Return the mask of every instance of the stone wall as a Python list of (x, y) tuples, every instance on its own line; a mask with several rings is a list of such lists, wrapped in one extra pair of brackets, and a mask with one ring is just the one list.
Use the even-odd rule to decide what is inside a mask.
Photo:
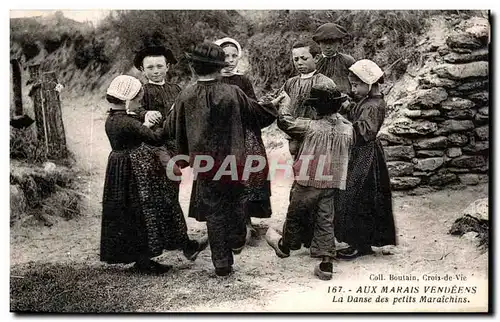
[(394, 117), (381, 131), (379, 136), (384, 144), (393, 190), (405, 190), (423, 186), (439, 187), (459, 183), (470, 185), (488, 181), (489, 141), (489, 67), (488, 59), (489, 29), (488, 21), (483, 18), (473, 19), (462, 24), (446, 38), (446, 45), (430, 48), (427, 56), (432, 56), (433, 64), (421, 69), (417, 75), (418, 85), (416, 89), (393, 104), (392, 109), (396, 111)]

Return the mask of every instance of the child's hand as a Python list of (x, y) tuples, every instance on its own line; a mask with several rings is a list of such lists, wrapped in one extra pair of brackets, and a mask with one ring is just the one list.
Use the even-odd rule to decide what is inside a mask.
[(145, 126), (149, 128), (153, 127), (155, 124), (146, 120), (143, 124)]
[(280, 109), (289, 107), (291, 103), (291, 99), (288, 94), (284, 91), (282, 91), (279, 96), (272, 101), (272, 102), (274, 106), (278, 106), (279, 108)]
[(148, 111), (145, 115), (145, 123), (147, 122), (155, 124), (159, 124), (162, 120), (162, 116), (161, 112), (157, 111)]
[(347, 115), (354, 106), (355, 104), (349, 99), (346, 100), (346, 101), (342, 103), (340, 108), (338, 112), (338, 113)]

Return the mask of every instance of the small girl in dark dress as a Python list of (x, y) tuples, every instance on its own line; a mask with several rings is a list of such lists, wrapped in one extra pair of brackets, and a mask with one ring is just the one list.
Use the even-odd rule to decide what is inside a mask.
[[(266, 161), (266, 165), (262, 171), (251, 174), (246, 182), (246, 195), (244, 208), (247, 216), (247, 242), (249, 242), (251, 236), (256, 236), (256, 231), (251, 222), (251, 217), (258, 218), (270, 218), (272, 213), (270, 199), (271, 193), (270, 182), (267, 178), (269, 169), (266, 151), (262, 138), (261, 129), (270, 125), (274, 121), (270, 118), (268, 123), (255, 123), (247, 126), (245, 130), (245, 145), (248, 154), (262, 156)], [(214, 43), (220, 46), (225, 51), (225, 61), (229, 65), (221, 70), (221, 81), (228, 84), (235, 85), (241, 89), (249, 98), (257, 99), (251, 82), (246, 76), (237, 70), (237, 66), (242, 54), (242, 50), (240, 45), (236, 40), (227, 37), (215, 41)]]
[(389, 175), (382, 145), (377, 136), (385, 117), (386, 104), (379, 88), (384, 72), (372, 61), (366, 59), (355, 62), (350, 68), (349, 80), (352, 86), (352, 92), (357, 100), (356, 104), (348, 113), (348, 119), (352, 122), (355, 133), (355, 142), (350, 155), (346, 188), (341, 197), (340, 208), (335, 217), (335, 235), (338, 240), (348, 243), (351, 247), (337, 252), (337, 258), (347, 260), (373, 253), (371, 246), (396, 245), (395, 227), (392, 209), (392, 199)]
[(100, 259), (110, 264), (135, 262), (135, 268), (141, 272), (164, 273), (172, 267), (151, 260), (151, 258), (161, 255), (164, 250), (173, 250), (182, 249), (187, 259), (195, 260), (198, 254), (207, 246), (207, 242), (200, 242), (188, 239), (187, 226), (178, 202), (175, 197), (175, 190), (167, 183), (165, 170), (151, 146), (160, 146), (165, 142), (164, 130), (160, 127), (154, 132), (149, 128), (154, 124), (148, 123), (142, 124), (134, 114), (143, 95), (143, 90), (140, 81), (132, 76), (120, 75), (112, 81), (107, 91), (107, 100), (110, 104), (109, 116), (106, 121), (105, 129), (112, 148), (108, 159), (103, 196), (103, 210), (101, 236)]

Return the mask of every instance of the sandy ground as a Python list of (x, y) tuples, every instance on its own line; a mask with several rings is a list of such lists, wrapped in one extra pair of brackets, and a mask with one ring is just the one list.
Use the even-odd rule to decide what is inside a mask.
[[(278, 259), (262, 238), (235, 257), (235, 273), (230, 277), (219, 279), (228, 286), (240, 283), (252, 285), (255, 290), (246, 296), (240, 294), (239, 300), (214, 296), (213, 300), (200, 304), (186, 302), (178, 311), (329, 311), (400, 310), (404, 311), (423, 310), (486, 310), (487, 302), (488, 253), (479, 251), (473, 241), (447, 234), (448, 230), (460, 213), (471, 201), (488, 196), (487, 184), (461, 189), (439, 191), (417, 196), (394, 193), (394, 210), (399, 244), (391, 250), (392, 255), (383, 255), (380, 249), (376, 249), (376, 255), (363, 257), (351, 262), (335, 262), (334, 277), (330, 282), (319, 281), (312, 273), (316, 260), (309, 257), (307, 248), (296, 251), (288, 259)], [(79, 166), (89, 174), (84, 180), (82, 191), (87, 195), (84, 215), (79, 220), (67, 221), (61, 220), (51, 227), (14, 227), (11, 231), (11, 265), (33, 262), (41, 263), (50, 262), (83, 263), (90, 265), (102, 266), (98, 259), (100, 230), (101, 195), (107, 158), (110, 148), (104, 132), (105, 104), (92, 104), (90, 100), (73, 100), (71, 106), (63, 103), (63, 115), (70, 149), (76, 154)], [(423, 281), (423, 274), (451, 275), (462, 274), (468, 278), (466, 282), (456, 282), (452, 285), (477, 286), (478, 291), (467, 304), (461, 306), (440, 304), (410, 304), (381, 306), (381, 304), (337, 303), (332, 302), (332, 294), (327, 293), (328, 286), (342, 286), (345, 291), (367, 285), (388, 285), (407, 286), (446, 285), (441, 283)], [(273, 217), (266, 220), (254, 220), (256, 224), (280, 229), (287, 210), (291, 180), (280, 179), (272, 182), (272, 197)], [(197, 261), (187, 266), (192, 270), (202, 272), (197, 278), (213, 277), (213, 268), (208, 250), (201, 254)], [(400, 274), (409, 274), (419, 277), (419, 282), (370, 281), (370, 274), (383, 274), (387, 277), (389, 273)], [(144, 307), (145, 311), (169, 311), (168, 299), (182, 293), (184, 288), (180, 288), (165, 290), (166, 298), (152, 306)], [(188, 174), (181, 185), (181, 205), (187, 213), (191, 185)], [(188, 218), (189, 233), (197, 237), (206, 231), (205, 225)], [(160, 256), (162, 261), (172, 263), (181, 262), (180, 252), (170, 252)], [(285, 149), (271, 151), (270, 158), (286, 157)]]

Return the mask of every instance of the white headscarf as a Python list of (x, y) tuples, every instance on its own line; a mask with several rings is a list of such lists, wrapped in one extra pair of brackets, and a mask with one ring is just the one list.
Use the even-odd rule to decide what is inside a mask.
[[(214, 41), (214, 45), (215, 44), (222, 47), (222, 45), (227, 44), (231, 44), (235, 46), (237, 50), (238, 54), (238, 58), (239, 60), (242, 56), (242, 49), (239, 43), (239, 42), (232, 38), (227, 37), (220, 39)], [(238, 66), (237, 66), (228, 74), (241, 74), (237, 69)]]
[(228, 43), (232, 44), (237, 48), (238, 54), (238, 58), (241, 58), (242, 54), (242, 50), (240, 44), (234, 39), (228, 37), (224, 37), (226, 38), (219, 39), (213, 42), (217, 45), (222, 47), (223, 44)]
[(372, 61), (367, 59), (363, 59), (356, 62), (348, 69), (355, 74), (360, 80), (369, 85), (369, 89), (371, 90), (372, 85), (376, 83), (383, 75), (384, 73), (376, 63)]
[(111, 96), (115, 97), (121, 100), (125, 101), (125, 106), (128, 111), (129, 102), (137, 96), (142, 87), (142, 83), (136, 78), (132, 76), (126, 75), (119, 75), (113, 79), (108, 88), (106, 93)]

